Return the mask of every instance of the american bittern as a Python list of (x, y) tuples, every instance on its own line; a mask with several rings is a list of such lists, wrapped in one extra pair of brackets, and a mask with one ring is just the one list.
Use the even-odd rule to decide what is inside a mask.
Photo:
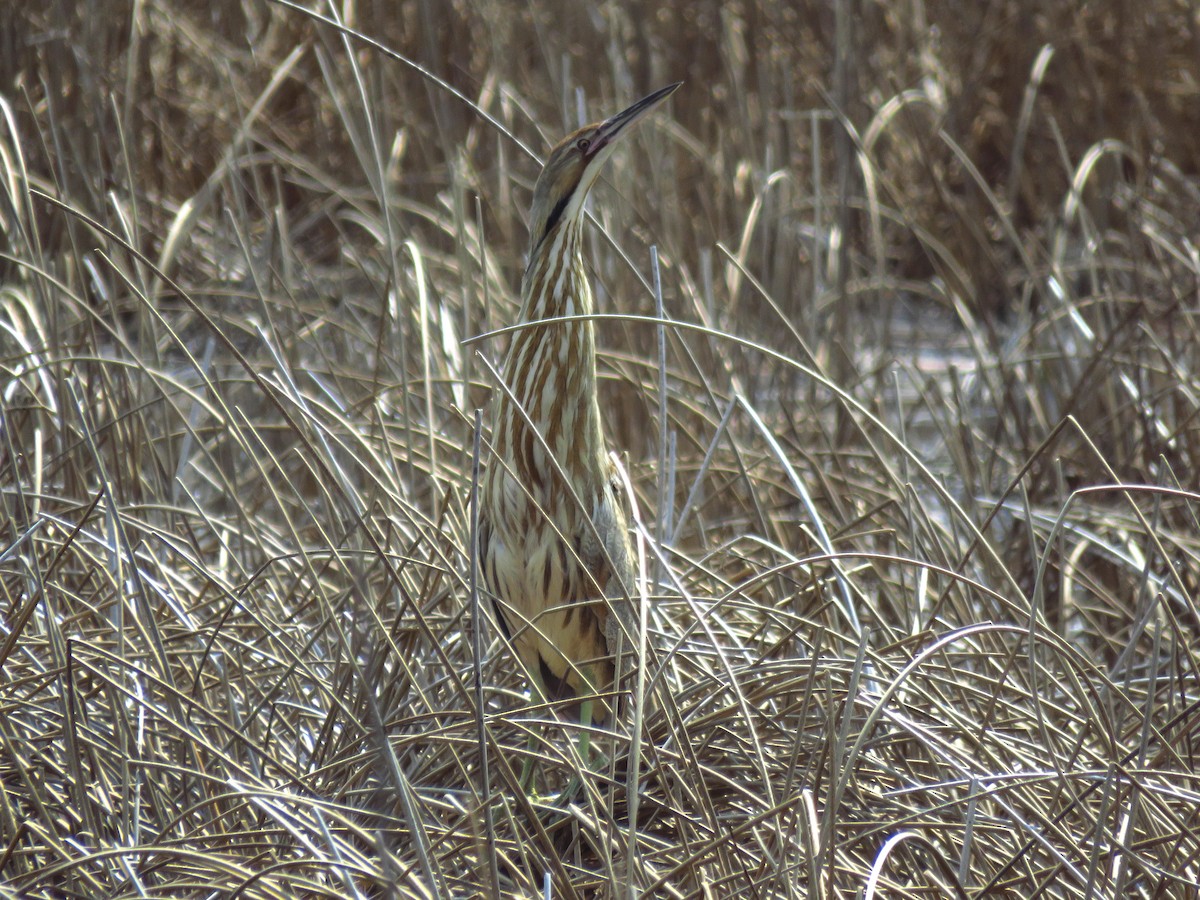
[[(500, 392), (493, 435), (494, 455), (481, 486), (479, 546), (484, 581), (494, 598), (503, 630), (545, 699), (581, 699), (581, 719), (589, 718), (587, 696), (612, 689), (615, 653), (622, 627), (632, 635), (629, 597), (637, 586), (623, 490), (608, 452), (597, 394), (594, 325), (588, 318), (523, 327), (515, 335), (503, 370), (512, 393)], [(530, 220), (529, 256), (522, 282), (521, 323), (592, 314), (593, 299), (581, 252), (585, 199), (619, 138), (679, 86), (678, 82), (651, 94), (615, 116), (570, 133), (552, 151), (536, 183)], [(596, 709), (590, 717), (602, 721), (607, 713)]]

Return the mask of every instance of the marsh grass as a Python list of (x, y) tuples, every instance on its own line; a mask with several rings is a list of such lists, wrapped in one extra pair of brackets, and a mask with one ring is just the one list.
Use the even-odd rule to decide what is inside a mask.
[[(1196, 18), (1185, 3), (1123, 3), (1035, 17), (1033, 4), (915, 5), (911, 21), (863, 8), (850, 35), (852, 74), (843, 103), (826, 90), (835, 26), (826, 5), (601, 5), (560, 15), (541, 5), (361, 4), (343, 30), (286, 4), (109, 3), (9, 9), (0, 114), (0, 368), (3, 432), (0, 448), (0, 890), (15, 897), (539, 896), (770, 896), (1193, 896), (1200, 873), (1200, 616), (1198, 234)], [(602, 392), (614, 444), (626, 452), (647, 576), (645, 664), (625, 680), (629, 712), (590, 764), (575, 753), (575, 726), (527, 697), (527, 681), (470, 583), (474, 409), (486, 406), (516, 304), (535, 154), (567, 128), (680, 76), (689, 83), (616, 160), (596, 196), (588, 249), (599, 296)], [(536, 756), (532, 791), (517, 784), (528, 755)]]

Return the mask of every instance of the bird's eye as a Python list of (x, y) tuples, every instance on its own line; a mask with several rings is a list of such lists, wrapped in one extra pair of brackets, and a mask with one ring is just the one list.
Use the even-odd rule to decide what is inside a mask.
[(576, 147), (581, 153), (585, 153), (589, 150), (591, 142), (586, 138), (580, 138), (576, 143)]

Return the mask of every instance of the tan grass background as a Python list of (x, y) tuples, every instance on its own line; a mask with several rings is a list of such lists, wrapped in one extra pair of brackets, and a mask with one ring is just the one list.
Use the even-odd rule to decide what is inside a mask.
[[(645, 3), (367, 2), (301, 7), (286, 2), (50, 1), (0, 9), (0, 895), (25, 897), (896, 896), (1194, 897), (1200, 873), (1200, 479), (1200, 140), (1200, 15), (1192, 2)], [(686, 84), (620, 153), (594, 194), (588, 256), (599, 298), (602, 390), (614, 445), (627, 454), (647, 557), (647, 645), (624, 718), (589, 765), (576, 754), (575, 726), (527, 698), (527, 682), (470, 585), (473, 410), (486, 407), (517, 298), (536, 161), (560, 134), (676, 79)], [(517, 783), (532, 756), (534, 784)]]

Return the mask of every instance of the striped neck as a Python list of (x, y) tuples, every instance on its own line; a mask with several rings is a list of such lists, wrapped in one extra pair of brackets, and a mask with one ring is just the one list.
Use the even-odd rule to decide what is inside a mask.
[[(591, 321), (573, 321), (523, 328), (515, 334), (504, 373), (516, 399), (549, 446), (553, 455), (578, 487), (595, 478), (603, 478), (605, 445), (596, 396), (596, 370), (594, 326)], [(579, 220), (566, 220), (539, 244), (527, 267), (522, 284), (521, 323), (591, 314), (594, 306), (580, 251), (581, 228)], [(496, 436), (496, 448), (523, 476), (544, 484), (554, 470), (540, 445), (527, 430), (520, 412), (503, 398)]]

